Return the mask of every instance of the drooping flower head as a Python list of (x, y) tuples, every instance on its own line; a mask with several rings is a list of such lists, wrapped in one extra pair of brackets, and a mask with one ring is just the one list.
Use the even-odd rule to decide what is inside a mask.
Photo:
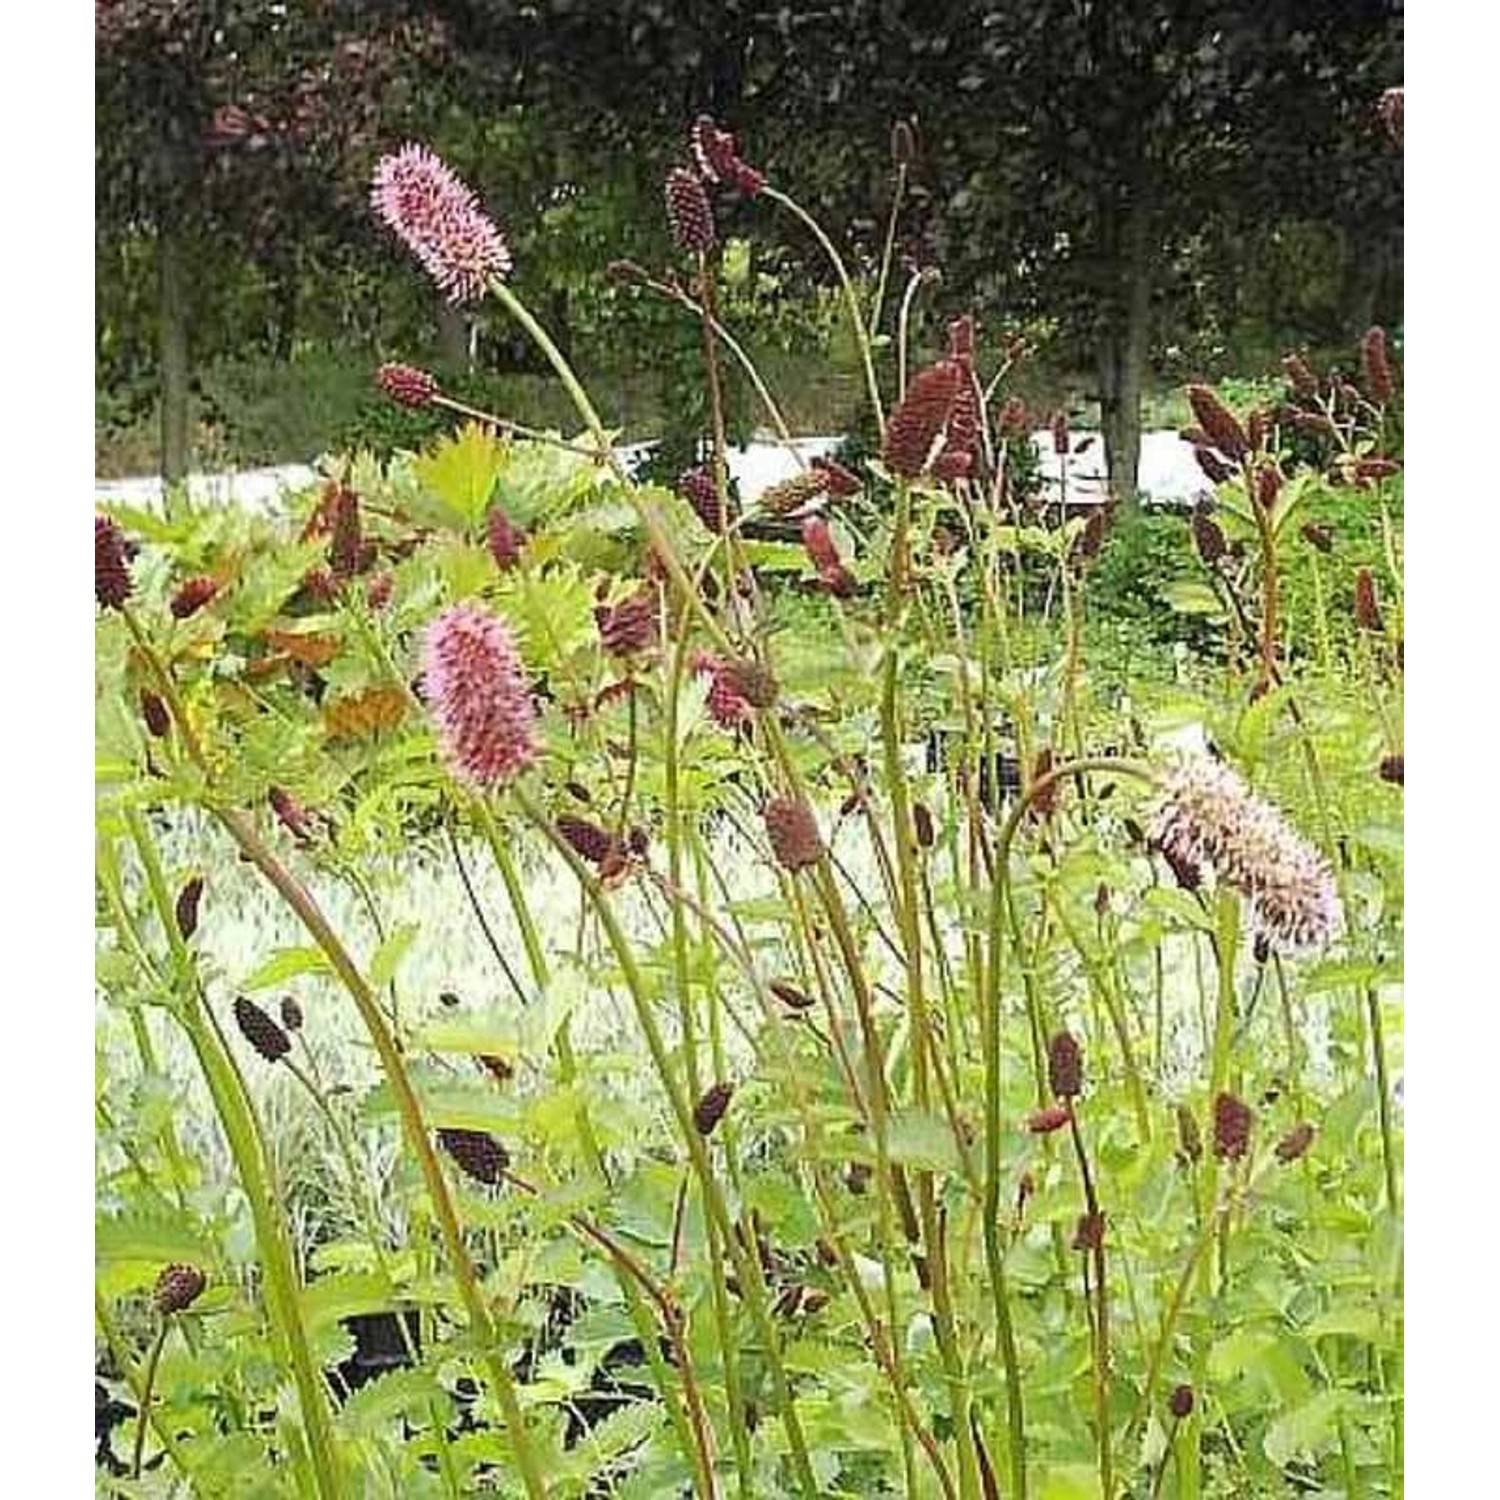
[(490, 278), (506, 276), (512, 264), (511, 253), (499, 229), (483, 210), (475, 193), (434, 154), (420, 145), (408, 144), (381, 159), (375, 172), (371, 194), (374, 209), (413, 253), (452, 303), (477, 300), (484, 295)]
[(710, 116), (700, 115), (690, 129), (689, 144), (699, 171), (708, 181), (729, 186), (749, 197), (756, 196), (765, 185), (765, 176), (740, 158), (734, 134), (720, 128)]
[(119, 527), (111, 518), (96, 513), (95, 524), (96, 558), (95, 569), (96, 601), (103, 608), (121, 608), (130, 597), (132, 585), (128, 567), (125, 538)]
[(1289, 954), (1316, 952), (1326, 947), (1342, 926), (1343, 913), (1332, 871), (1326, 859), (1288, 824), (1279, 811), (1253, 793), (1233, 770), (1205, 755), (1184, 758), (1168, 774), (1149, 838), (1175, 868), (1199, 874), (1205, 867), (1248, 899), (1254, 935), (1264, 935), (1275, 950)]
[(509, 628), (500, 620), (471, 604), (451, 606), (428, 627), (424, 643), (423, 692), (433, 714), (445, 754), (455, 774), (478, 789), (487, 789), (510, 779), (535, 761), (537, 753), (533, 708), (522, 664)]

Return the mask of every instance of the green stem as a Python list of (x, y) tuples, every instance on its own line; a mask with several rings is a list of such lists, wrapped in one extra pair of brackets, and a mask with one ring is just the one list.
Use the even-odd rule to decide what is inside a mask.
[(148, 1424), (148, 1415), (153, 1397), (155, 1376), (160, 1356), (170, 1329), (170, 1320), (164, 1316), (158, 1333), (151, 1348), (143, 1378), (131, 1466), (131, 1478), (138, 1482), (141, 1477), (145, 1435)]

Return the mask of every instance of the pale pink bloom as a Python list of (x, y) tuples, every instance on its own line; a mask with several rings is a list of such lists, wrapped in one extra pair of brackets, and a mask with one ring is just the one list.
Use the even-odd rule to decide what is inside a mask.
[(1252, 930), (1278, 951), (1291, 954), (1322, 951), (1343, 927), (1343, 913), (1332, 869), (1320, 852), (1291, 827), (1279, 811), (1254, 794), (1233, 770), (1207, 756), (1194, 756), (1180, 761), (1166, 776), (1163, 795), (1150, 832), (1150, 840), (1171, 860), (1194, 871), (1212, 870), (1217, 879), (1241, 892), (1249, 901)]
[(457, 776), (479, 789), (488, 789), (512, 778), (536, 760), (535, 715), (522, 664), (508, 625), (474, 605), (460, 604), (451, 607), (430, 624), (425, 635), (422, 690), (435, 720), (446, 758)]
[(395, 153), (381, 158), (374, 176), (371, 198), (374, 209), (415, 255), (447, 297), (456, 304), (482, 298), (491, 278), (504, 277), (512, 265), (511, 255), (502, 233), (483, 210), (475, 193), (430, 150), (409, 143)]

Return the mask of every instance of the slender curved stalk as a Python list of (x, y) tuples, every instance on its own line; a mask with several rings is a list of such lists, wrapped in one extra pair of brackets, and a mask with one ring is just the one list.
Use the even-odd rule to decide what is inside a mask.
[(159, 1360), (170, 1329), (170, 1319), (163, 1315), (160, 1328), (150, 1350), (143, 1378), (131, 1466), (131, 1478), (137, 1482), (141, 1477), (145, 1435), (149, 1423), (148, 1416), (153, 1397), (155, 1376)]
[(878, 427), (883, 431), (885, 424), (884, 412), (874, 368), (869, 332), (865, 326), (853, 284), (843, 261), (836, 248), (816, 220), (790, 196), (771, 186), (765, 186), (759, 195), (791, 211), (809, 229), (832, 264), (842, 290), (851, 324), (863, 364), (869, 399)]
[(879, 272), (869, 323), (872, 334), (879, 328), (893, 256), (896, 228), (904, 198), (909, 168), (904, 160), (897, 166), (897, 179), (887, 223)]
[(174, 1464), (190, 1485), (193, 1481), (192, 1470), (175, 1435), (159, 1413), (153, 1411), (144, 1397), (143, 1381), (135, 1372), (131, 1355), (96, 1286), (95, 1297), (96, 1320), (123, 1379), (136, 1400), (139, 1420), (143, 1423), (149, 1419), (157, 1431), (158, 1439)]

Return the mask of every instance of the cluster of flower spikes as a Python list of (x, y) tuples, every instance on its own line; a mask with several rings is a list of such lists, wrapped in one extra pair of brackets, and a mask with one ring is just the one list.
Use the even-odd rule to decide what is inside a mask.
[(688, 135), (692, 165), (672, 167), (665, 180), (664, 191), (669, 229), (678, 248), (693, 254), (708, 254), (719, 241), (709, 189), (718, 185), (751, 197), (765, 186), (765, 176), (741, 160), (733, 134), (720, 128), (710, 116), (697, 117)]
[(1322, 951), (1343, 928), (1343, 915), (1333, 871), (1321, 853), (1291, 827), (1278, 810), (1254, 794), (1233, 770), (1208, 756), (1184, 757), (1168, 772), (1149, 834), (1150, 844), (1159, 849), (1175, 869), (1182, 869), (1197, 881), (1206, 868), (1248, 900), (1253, 931), (1279, 953), (1294, 955)]
[(888, 469), (902, 478), (914, 479), (926, 474), (941, 482), (968, 478), (974, 469), (978, 442), (980, 411), (974, 368), (974, 331), (972, 318), (963, 317), (950, 324), (948, 354), (914, 376), (905, 396), (888, 418), (881, 455)]

